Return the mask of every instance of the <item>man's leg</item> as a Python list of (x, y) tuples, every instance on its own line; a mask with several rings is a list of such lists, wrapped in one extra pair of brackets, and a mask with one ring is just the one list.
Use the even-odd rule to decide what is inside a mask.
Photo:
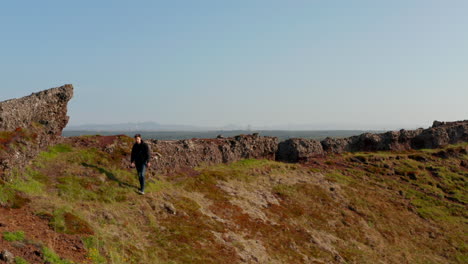
[(140, 191), (143, 192), (144, 192), (145, 186), (145, 177), (146, 165), (142, 165), (142, 167), (138, 170), (138, 174), (140, 185)]

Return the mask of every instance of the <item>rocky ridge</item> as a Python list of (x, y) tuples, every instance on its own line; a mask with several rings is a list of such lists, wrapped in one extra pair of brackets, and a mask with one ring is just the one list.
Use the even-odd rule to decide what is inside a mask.
[(368, 133), (347, 138), (327, 138), (321, 141), (311, 139), (295, 138), (280, 142), (274, 137), (262, 137), (257, 134), (251, 135), (241, 135), (231, 138), (205, 139), (198, 139), (171, 141), (149, 140), (149, 144), (155, 153), (153, 157), (154, 163), (160, 172), (166, 173), (185, 168), (192, 168), (204, 164), (228, 163), (249, 158), (274, 160), (286, 162), (305, 162), (315, 157), (346, 152), (387, 151), (400, 151), (427, 148), (431, 149), (468, 141), (468, 120), (463, 121), (449, 122), (434, 121), (433, 127), (426, 129), (391, 131), (379, 134)]
[(230, 138), (204, 139), (198, 139), (171, 141), (151, 140), (148, 141), (154, 154), (155, 165), (163, 172), (169, 172), (180, 169), (196, 167), (203, 164), (212, 164), (229, 163), (243, 159), (267, 159), (274, 160), (277, 151), (278, 139), (275, 137), (264, 137), (255, 135), (241, 135)]
[[(327, 138), (321, 141), (309, 139), (295, 138), (281, 142), (275, 137), (264, 137), (257, 134), (249, 135), (241, 135), (229, 138), (179, 140), (174, 141), (148, 140), (153, 152), (153, 162), (161, 173), (167, 173), (203, 165), (208, 165), (233, 162), (243, 159), (265, 159), (289, 162), (302, 162), (318, 156), (347, 152), (370, 151), (397, 151), (427, 148), (436, 148), (451, 144), (468, 141), (468, 120), (463, 121), (449, 122), (434, 121), (433, 127), (426, 129), (391, 131), (379, 134), (367, 133), (357, 136), (345, 138)], [(65, 85), (60, 87), (43, 91), (18, 99), (8, 100), (0, 103), (0, 148), (0, 175), (14, 167), (20, 167), (37, 154), (42, 149), (60, 140), (62, 131), (68, 122), (67, 109), (67, 104), (73, 95), (73, 85)], [(111, 151), (119, 145), (118, 149), (131, 148), (130, 142), (118, 142), (107, 140), (103, 147)]]

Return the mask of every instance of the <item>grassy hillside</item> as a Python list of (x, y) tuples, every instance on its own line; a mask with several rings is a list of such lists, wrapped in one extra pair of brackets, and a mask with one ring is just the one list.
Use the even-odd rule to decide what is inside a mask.
[[(38, 156), (24, 172), (16, 173), (11, 182), (0, 182), (0, 202), (8, 213), (29, 212), (58, 236), (52, 242), (33, 229), (19, 225), (0, 226), (2, 234), (0, 245), (14, 249), (19, 240), (27, 248), (41, 248), (41, 258), (53, 263), (332, 263), (468, 263), (467, 230), (467, 215), (468, 143), (452, 146), (443, 149), (401, 152), (356, 153), (319, 158), (308, 164), (288, 164), (264, 160), (245, 160), (228, 165), (206, 166), (168, 176), (157, 175), (150, 171), (146, 195), (142, 196), (135, 192), (138, 181), (134, 171), (123, 166), (122, 159), (128, 154), (131, 139), (122, 136), (111, 149), (95, 143), (94, 137), (80, 137), (80, 145), (73, 140), (52, 147)], [(24, 250), (17, 263), (35, 263), (31, 254)], [(68, 249), (79, 245), (70, 246), (74, 238), (80, 240), (83, 250)], [(0, 224), (6, 220), (6, 214), (0, 214)]]

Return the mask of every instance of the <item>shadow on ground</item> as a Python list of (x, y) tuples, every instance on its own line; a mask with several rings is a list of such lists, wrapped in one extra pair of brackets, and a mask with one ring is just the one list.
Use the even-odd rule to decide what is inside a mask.
[(86, 163), (82, 163), (82, 165), (89, 168), (93, 168), (97, 170), (101, 173), (104, 173), (107, 177), (110, 180), (114, 181), (118, 183), (120, 187), (138, 188), (137, 186), (129, 184), (129, 183), (122, 181), (116, 177), (113, 173), (101, 167), (96, 166), (91, 164)]

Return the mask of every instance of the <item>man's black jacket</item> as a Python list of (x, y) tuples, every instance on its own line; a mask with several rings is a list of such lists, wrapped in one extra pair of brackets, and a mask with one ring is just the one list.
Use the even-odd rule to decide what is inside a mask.
[(134, 161), (137, 168), (141, 168), (143, 165), (148, 163), (150, 159), (151, 155), (150, 149), (148, 145), (144, 142), (142, 140), (140, 144), (136, 143), (135, 143), (132, 148), (131, 159), (132, 164)]

